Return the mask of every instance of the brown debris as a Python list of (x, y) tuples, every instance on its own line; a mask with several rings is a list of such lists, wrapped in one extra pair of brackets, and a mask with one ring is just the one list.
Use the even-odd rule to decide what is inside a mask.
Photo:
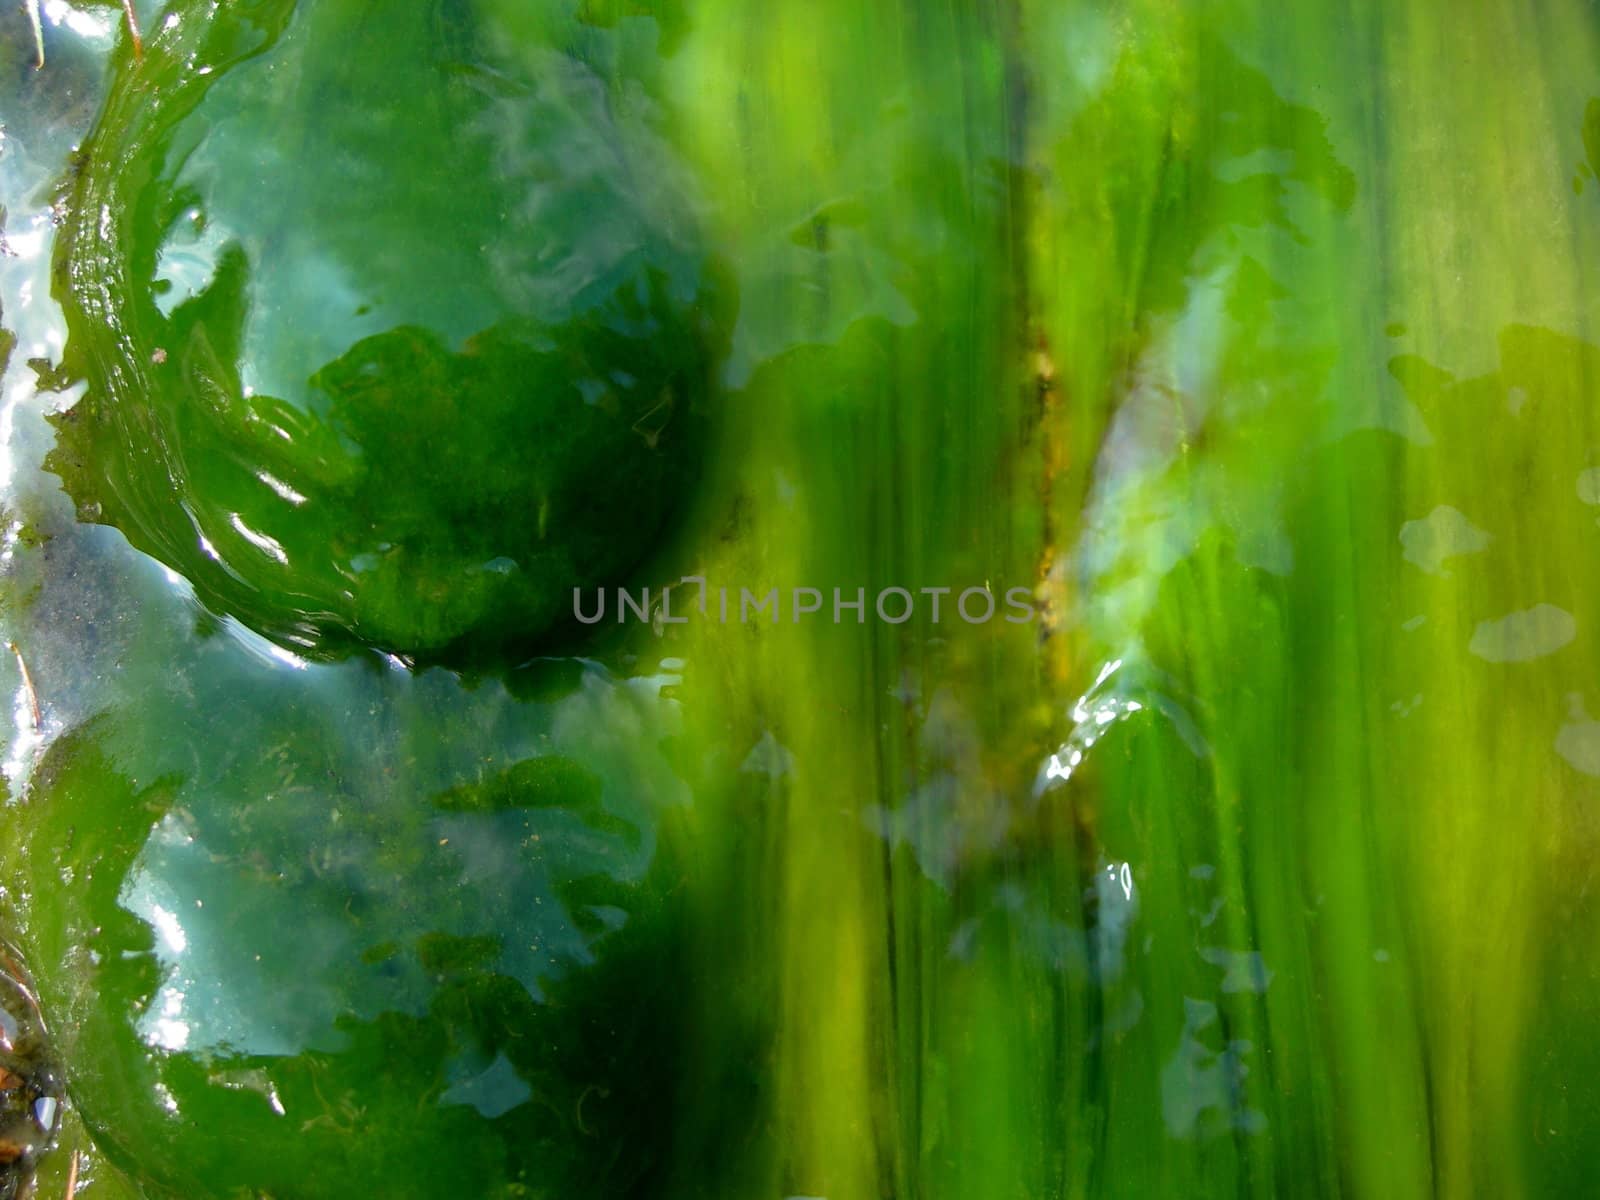
[(143, 43), (131, 0), (122, 0), (122, 6), (125, 14), (131, 37), (134, 54), (136, 61), (143, 61)]
[(33, 725), (35, 731), (42, 729), (42, 713), (32, 679), (19, 648), (12, 642), (7, 645), (16, 658), (27, 697), (29, 701)]

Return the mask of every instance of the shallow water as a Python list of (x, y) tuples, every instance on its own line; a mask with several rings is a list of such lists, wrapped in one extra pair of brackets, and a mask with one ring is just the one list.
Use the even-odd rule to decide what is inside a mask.
[[(76, 1153), (80, 1194), (884, 1197), (1580, 1194), (1600, 1143), (1595, 1043), (1600, 716), (1589, 555), (1600, 536), (1599, 329), (1589, 273), (1600, 231), (1600, 22), (1586, 5), (1343, 5), (986, 4), (430, 3), (385, 24), (348, 0), (213, 6), (137, 4), (147, 56), (133, 61), (115, 9), (47, 4), (42, 72), (20, 15), (0, 28), (1, 324), (15, 336), (3, 393), (5, 765), (5, 929), (32, 971), (70, 1099), (40, 1194), (60, 1194)], [(572, 408), (517, 425), (569, 393), (623, 419), (621, 440), (567, 447)], [(558, 576), (606, 600), (594, 629), (539, 607)], [(631, 618), (616, 588), (649, 589), (654, 621)], [(682, 458), (655, 472), (686, 412), (696, 420)], [(272, 417), (295, 449), (266, 451), (252, 424)], [(515, 356), (484, 333), (519, 322)]]

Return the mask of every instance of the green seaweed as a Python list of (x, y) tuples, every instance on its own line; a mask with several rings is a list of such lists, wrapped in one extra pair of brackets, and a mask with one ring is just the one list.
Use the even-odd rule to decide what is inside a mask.
[[(1029, 0), (949, 6), (833, 0), (419, 4), (375, 22), (348, 0), (254, 1), (153, 31), (142, 68), (120, 48), (108, 102), (67, 193), (56, 268), (70, 333), (65, 375), (89, 389), (40, 398), (23, 379), (3, 614), (43, 705), (37, 731), (19, 690), (5, 834), (5, 913), (37, 978), (99, 1194), (819, 1198), (1581, 1195), (1597, 1151), (1595, 862), (1600, 741), (1592, 620), (1600, 488), (1595, 71), (1600, 31), (1590, 4), (1483, 5)], [(520, 579), (650, 586), (657, 624), (612, 623), (573, 656), (464, 676), (345, 650), (360, 644), (491, 665), (556, 609), (474, 571), (518, 539)], [(370, 591), (333, 604), (320, 586), (250, 593), (162, 518), (175, 479), (203, 521), (256, 508), (297, 570), (334, 548)], [(558, 555), (506, 514), (533, 497), (569, 514), (602, 459), (610, 473), (594, 527), (564, 521)], [(611, 454), (606, 413), (525, 402), (614, 366), (628, 453)], [(717, 587), (820, 590), (821, 613), (719, 621)], [(463, 112), (547, 117), (511, 167), (460, 131)], [(876, 619), (870, 597), (883, 587), (946, 589), (944, 618)], [(489, 313), (479, 243), (500, 237), (525, 303)], [(969, 623), (951, 609), (962, 590), (1027, 597), (1029, 621)], [(495, 207), (547, 167), (556, 175), (549, 226)], [(546, 228), (595, 273), (576, 291), (537, 258)], [(663, 378), (683, 378), (699, 451), (657, 404)], [(345, 525), (404, 531), (393, 566)], [(37, 469), (55, 409), (53, 458), (75, 506)], [(102, 202), (132, 266), (97, 240)], [(406, 205), (371, 203), (390, 179), (414, 188)], [(308, 503), (260, 495), (259, 469)], [(231, 567), (247, 546), (206, 534)]]
[[(553, 736), (596, 769), (564, 756), (526, 758), (482, 784), (455, 784), (428, 798), (429, 767), (405, 755), (403, 727), (363, 740), (396, 747), (391, 765), (354, 768), (363, 748), (261, 701), (189, 716), (178, 697), (148, 697), (144, 714), (181, 723), (193, 738), (210, 721), (243, 756), (194, 761), (176, 738), (142, 736), (140, 719), (103, 717), (55, 743), (34, 777), (31, 804), (10, 824), (10, 852), (32, 875), (24, 889), (39, 896), (64, 877), (75, 883), (47, 906), (29, 906), (31, 955), (53, 964), (42, 986), (77, 1103), (102, 1153), (134, 1174), (149, 1195), (230, 1196), (242, 1190), (334, 1196), (369, 1187), (400, 1196), (463, 1188), (468, 1195), (655, 1195), (673, 1128), (650, 1117), (675, 1094), (683, 1015), (674, 985), (685, 927), (672, 897), (683, 868), (659, 836), (673, 822), (669, 777), (645, 741), (620, 748), (622, 732), (658, 722), (647, 696), (590, 673), (581, 692), (543, 711), (478, 704), (481, 717), (501, 710), (514, 737)], [(432, 705), (401, 705), (431, 727)]]
[(349, 55), (350, 39), (370, 36), (375, 18), (363, 4), (173, 6), (146, 60), (125, 62), (79, 160), (58, 255), (57, 288), (71, 332), (63, 371), (90, 389), (64, 416), (52, 461), (85, 518), (118, 525), (133, 543), (189, 576), (208, 603), (281, 642), (325, 657), (366, 645), (413, 658), (497, 661), (569, 622), (572, 588), (623, 580), (655, 546), (693, 478), (727, 304), (696, 227), (694, 191), (676, 175), (636, 44), (642, 18), (605, 32), (567, 16), (565, 8), (435, 2), (382, 21), (383, 55)]

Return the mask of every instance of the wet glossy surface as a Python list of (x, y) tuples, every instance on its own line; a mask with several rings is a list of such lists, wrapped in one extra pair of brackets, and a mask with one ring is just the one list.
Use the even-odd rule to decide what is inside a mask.
[[(473, 243), (502, 229), (493, 199), (435, 172), (452, 120), (418, 125), (416, 146), (392, 143), (384, 114), (417, 111), (382, 49), (327, 55), (358, 6), (299, 4), (275, 51), (200, 77), (259, 45), (274, 2), (233, 5), (207, 35), (140, 4), (148, 57), (111, 52), (136, 151), (143, 121), (216, 150), (134, 158), (146, 176), (50, 186), (90, 127), (116, 9), (45, 9), (49, 67), (6, 32), (4, 323), (18, 342), (5, 377), (5, 634), (13, 693), (3, 871), (10, 933), (29, 960), (73, 1101), (41, 1186), (59, 1191), (77, 1149), (81, 1195), (991, 1197), (1582, 1195), (1598, 1152), (1600, 694), (1595, 694), (1600, 328), (1589, 264), (1600, 232), (1600, 21), (1587, 5), (425, 4), (391, 19), (394, 63), (477, 62), (486, 30), (505, 33), (485, 77), (439, 87), (485, 116), (488, 129), (520, 128), (512, 114), (558, 110), (546, 153), (582, 200), (551, 216), (567, 261), (610, 261), (620, 246), (683, 249), (684, 291), (663, 293), (662, 325), (700, 320), (670, 301), (716, 293), (703, 465), (677, 484), (670, 537), (596, 509), (658, 622), (546, 630), (539, 658), (478, 654), (477, 670), (418, 669), (362, 644), (449, 657), (497, 625), (466, 587), (460, 611), (421, 602), (493, 541), (525, 534), (501, 517), (451, 526), (462, 473), (488, 495), (534, 493), (573, 459), (516, 459), (494, 412), (464, 420), (449, 406), (535, 370), (498, 359), (479, 296), (543, 322), (591, 360), (690, 369), (620, 315), (613, 290), (561, 325), (570, 294), (510, 231), (494, 277)], [(140, 388), (115, 412), (74, 378), (95, 227), (77, 197), (193, 183), (204, 226), (128, 213), (145, 297), (126, 362), (212, 341), (205, 289), (229, 235), (250, 262), (234, 358), (266, 394), (313, 413), (315, 391), (360, 372), (348, 344), (369, 334), (378, 379), (402, 364), (442, 381), (413, 404), (428, 459), (367, 481), (441, 556), (397, 585), (380, 574), (339, 610), (335, 545), (395, 412), (356, 387), (324, 460), (291, 436), (298, 466), (252, 442), (243, 374), (207, 422), (183, 416), (196, 393)], [(252, 510), (302, 583), (223, 582), (162, 516), (167, 479), (209, 520)], [(417, 202), (366, 212), (341, 188), (364, 161), (393, 163)], [(716, 619), (718, 590), (785, 588), (778, 622)], [(952, 615), (956, 593), (1032, 593), (1029, 622)], [(867, 609), (795, 619), (786, 589), (868, 591)], [(242, 160), (303, 179), (303, 211), (244, 183)], [(341, 307), (350, 291), (397, 281), (387, 316)], [(623, 181), (596, 166), (648, 151), (671, 165)], [(871, 615), (880, 589), (921, 597), (901, 625)], [(322, 88), (386, 98), (308, 117)], [(278, 51), (305, 65), (304, 92), (267, 69)], [(539, 625), (537, 587), (500, 649)], [(248, 538), (213, 548), (267, 571)]]
[[(64, 416), (52, 467), (63, 476), (84, 520), (105, 521), (192, 580), (208, 603), (288, 646), (325, 657), (362, 644), (415, 659), (477, 658), (528, 645), (567, 616), (572, 586), (619, 582), (655, 546), (694, 469), (728, 298), (714, 294), (692, 186), (663, 138), (661, 109), (647, 88), (657, 70), (654, 22), (629, 21), (613, 31), (527, 5), (422, 3), (379, 17), (365, 4), (173, 5), (146, 59), (123, 70), (77, 163), (58, 249), (56, 288), (67, 314), (67, 374), (88, 379), (87, 395)], [(382, 54), (350, 54), (360, 39), (381, 39)]]

